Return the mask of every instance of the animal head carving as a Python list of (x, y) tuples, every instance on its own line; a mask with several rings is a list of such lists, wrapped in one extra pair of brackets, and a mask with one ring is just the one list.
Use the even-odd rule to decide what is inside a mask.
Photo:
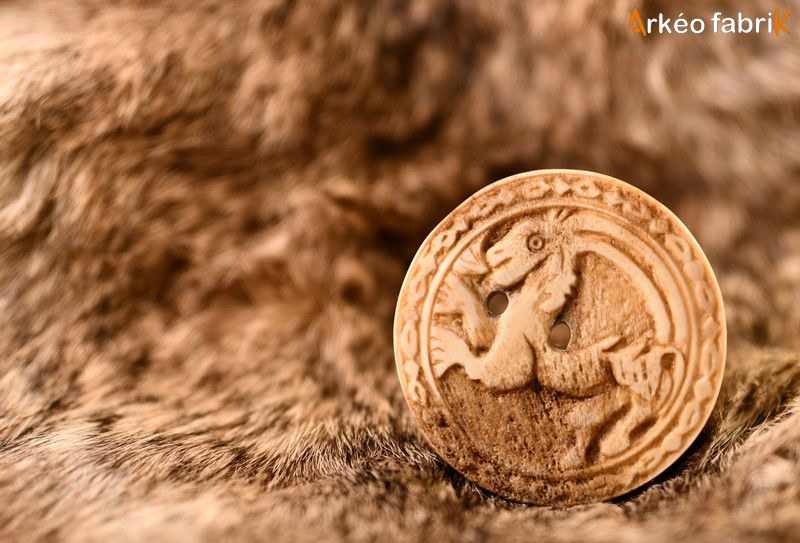
[(541, 216), (524, 218), (516, 222), (508, 232), (486, 251), (486, 261), (491, 269), (489, 278), (499, 287), (509, 287), (524, 279), (530, 272), (546, 263), (552, 257), (556, 256), (559, 262), (551, 262), (559, 272), (566, 263), (563, 248), (570, 245), (571, 232), (565, 222), (571, 211), (563, 209), (554, 209)]

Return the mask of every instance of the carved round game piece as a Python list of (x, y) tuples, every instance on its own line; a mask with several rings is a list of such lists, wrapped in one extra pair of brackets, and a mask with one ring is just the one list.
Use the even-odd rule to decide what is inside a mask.
[(519, 174), (494, 183), (469, 198), (439, 224), (425, 240), (412, 263), (399, 295), (394, 328), (395, 357), (403, 391), (415, 418), (431, 445), (446, 461), (478, 485), (512, 499), (539, 504), (566, 505), (612, 498), (644, 484), (673, 463), (692, 443), (708, 419), (720, 388), (725, 361), (726, 332), (722, 301), (715, 276), (699, 245), (678, 218), (656, 200), (622, 181), (591, 172), (550, 170)]

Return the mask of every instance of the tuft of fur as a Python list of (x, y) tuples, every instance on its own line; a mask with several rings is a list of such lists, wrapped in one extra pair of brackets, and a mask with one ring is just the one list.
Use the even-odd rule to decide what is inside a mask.
[[(791, 0), (790, 33), (781, 36), (667, 35), (643, 38), (626, 30), (632, 3), (620, 1), (377, 2), (260, 0), (236, 2), (13, 0), (0, 7), (0, 540), (132, 541), (349, 539), (563, 541), (788, 540), (800, 533), (800, 127), (800, 31), (794, 26), (800, 5)], [(611, 502), (557, 511), (510, 503), (476, 488), (436, 458), (414, 426), (395, 377), (390, 331), (395, 298), (410, 257), (430, 228), (470, 192), (507, 174), (543, 167), (591, 168), (635, 183), (675, 209), (705, 246), (722, 284), (731, 335), (726, 382), (712, 421), (685, 458), (643, 489)], [(767, 0), (682, 2), (636, 4), (642, 12), (707, 17), (716, 10), (762, 15), (776, 6)]]

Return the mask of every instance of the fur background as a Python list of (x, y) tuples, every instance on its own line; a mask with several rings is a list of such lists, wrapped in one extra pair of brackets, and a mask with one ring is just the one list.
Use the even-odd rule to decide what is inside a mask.
[[(800, 528), (800, 5), (792, 0), (788, 35), (654, 35), (644, 39), (626, 29), (633, 3), (619, 0), (470, 1), (167, 1), (17, 0), (0, 6), (0, 540), (131, 541), (350, 539), (557, 541), (797, 540)], [(402, 397), (392, 355), (391, 323), (397, 291), (414, 250), (437, 221), (478, 187), (512, 173), (544, 167), (588, 168), (629, 180), (672, 207), (699, 238), (717, 272), (726, 300), (730, 345), (724, 388), (711, 423), (684, 458), (648, 486), (612, 502), (560, 510), (514, 504), (482, 492), (436, 458), (417, 431)], [(763, 15), (777, 6), (772, 1), (637, 2), (641, 13), (709, 17), (715, 11)]]

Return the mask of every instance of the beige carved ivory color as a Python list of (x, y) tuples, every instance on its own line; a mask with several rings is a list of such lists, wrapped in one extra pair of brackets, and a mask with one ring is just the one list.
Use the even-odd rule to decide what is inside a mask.
[[(722, 303), (715, 277), (700, 247), (680, 221), (656, 200), (618, 180), (590, 172), (552, 170), (522, 174), (497, 182), (468, 199), (435, 228), (414, 258), (400, 293), (395, 322), (395, 355), (403, 391), (416, 419), (432, 446), (452, 465), (479, 485), (513, 499), (542, 504), (573, 504), (618, 496), (648, 481), (676, 460), (695, 438), (709, 417), (719, 389), (725, 361), (726, 335)], [(556, 323), (565, 323), (569, 330), (569, 343), (556, 345), (549, 334)], [(506, 308), (493, 309), (488, 299), (496, 295), (508, 300)]]

